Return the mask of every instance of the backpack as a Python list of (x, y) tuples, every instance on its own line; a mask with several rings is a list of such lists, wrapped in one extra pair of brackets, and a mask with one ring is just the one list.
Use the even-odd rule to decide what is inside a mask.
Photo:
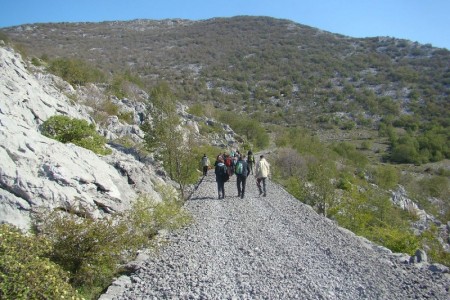
[(223, 172), (224, 172), (223, 176), (224, 182), (227, 182), (228, 181), (230, 176), (229, 175), (228, 170), (226, 166), (223, 166)]
[(237, 175), (241, 175), (243, 172), (243, 166), (242, 162), (238, 161), (235, 168), (235, 172)]
[(248, 154), (248, 162), (253, 163), (254, 161), (254, 157), (251, 153), (249, 156)]

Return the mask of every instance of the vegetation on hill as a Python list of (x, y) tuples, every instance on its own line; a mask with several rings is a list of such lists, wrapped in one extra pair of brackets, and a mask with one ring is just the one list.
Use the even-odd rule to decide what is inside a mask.
[(128, 211), (100, 219), (94, 218), (74, 207), (67, 207), (67, 213), (62, 214), (59, 210), (38, 212), (35, 221), (35, 231), (28, 233), (24, 233), (6, 224), (0, 225), (0, 299), (96, 299), (111, 282), (115, 276), (125, 272), (124, 264), (136, 256), (136, 251), (145, 247), (155, 247), (154, 238), (158, 231), (164, 229), (174, 229), (184, 226), (190, 222), (190, 217), (182, 208), (176, 192), (170, 189), (160, 187), (164, 202), (159, 202), (142, 195)]
[[(83, 76), (76, 82), (69, 78), (69, 82), (82, 84), (88, 80), (101, 80), (100, 73), (85, 70), (85, 65), (98, 68), (102, 73), (114, 75), (107, 80), (114, 95), (125, 97), (124, 83), (139, 81), (141, 86), (154, 87), (163, 79), (173, 89), (176, 98), (190, 105), (202, 103), (224, 111), (235, 112), (266, 125), (300, 126), (316, 130), (335, 131), (334, 139), (339, 141), (341, 135), (358, 130), (378, 131), (382, 137), (388, 131), (395, 132), (397, 136), (389, 136), (389, 147), (384, 149), (386, 160), (398, 163), (425, 163), (449, 158), (449, 127), (450, 51), (394, 38), (375, 38), (357, 39), (321, 31), (289, 21), (263, 17), (236, 17), (232, 18), (217, 18), (203, 21), (171, 20), (158, 21), (142, 20), (123, 22), (36, 24), (2, 29), (10, 39), (27, 47), (34, 56), (48, 58), (58, 74), (64, 74), (67, 64), (81, 59), (88, 64), (76, 64)], [(134, 74), (131, 78), (121, 74)]]
[(326, 145), (306, 131), (295, 129), (278, 131), (276, 142), (279, 149), (272, 159), (274, 178), (286, 187), (288, 191), (304, 203), (308, 204), (329, 218), (336, 220), (339, 225), (397, 252), (413, 254), (417, 248), (427, 249), (430, 259), (434, 262), (450, 265), (450, 253), (446, 251), (437, 230), (435, 226), (418, 234), (413, 232), (411, 224), (419, 220), (413, 211), (403, 210), (390, 201), (392, 191), (401, 183), (406, 186), (409, 196), (418, 203), (424, 204), (424, 199), (431, 197), (439, 197), (439, 201), (432, 204), (427, 201), (426, 207), (428, 211), (433, 211), (438, 218), (446, 223), (450, 218), (450, 181), (448, 176), (442, 176), (437, 172), (425, 179), (412, 178), (411, 173), (401, 172), (401, 167), (397, 165), (371, 163), (363, 153), (353, 145), (346, 142)]

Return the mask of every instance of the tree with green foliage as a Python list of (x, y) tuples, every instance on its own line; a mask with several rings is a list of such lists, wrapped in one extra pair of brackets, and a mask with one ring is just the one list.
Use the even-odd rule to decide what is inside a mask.
[(161, 83), (151, 91), (151, 102), (148, 109), (151, 111), (152, 123), (143, 124), (141, 128), (145, 132), (144, 141), (148, 150), (157, 153), (157, 158), (162, 161), (164, 168), (168, 173), (171, 178), (179, 184), (179, 189), (184, 199), (186, 186), (195, 182), (198, 178), (197, 169), (197, 165), (187, 158), (190, 154), (195, 146), (191, 134), (188, 129), (182, 131), (180, 118), (177, 112), (176, 103), (174, 96), (167, 83)]
[(336, 167), (334, 163), (330, 161), (313, 161), (308, 166), (307, 181), (310, 185), (305, 187), (306, 194), (305, 199), (306, 203), (317, 208), (317, 211), (327, 217), (329, 217), (329, 210), (335, 206), (335, 187), (332, 181), (333, 178), (336, 174)]

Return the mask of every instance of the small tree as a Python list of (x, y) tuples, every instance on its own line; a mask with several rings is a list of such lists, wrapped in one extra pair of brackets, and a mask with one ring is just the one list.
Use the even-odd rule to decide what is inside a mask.
[(188, 184), (194, 183), (198, 176), (197, 171), (197, 164), (192, 162), (187, 156), (191, 153), (194, 146), (191, 134), (188, 130), (183, 131), (179, 117), (177, 113), (175, 99), (168, 85), (164, 83), (154, 88), (151, 93), (152, 103), (150, 109), (153, 122), (144, 124), (142, 128), (145, 133), (144, 139), (147, 150), (156, 152), (158, 157), (162, 162), (165, 169), (171, 178), (179, 184), (179, 188), (183, 198), (185, 195), (185, 189)]
[(304, 202), (316, 208), (318, 212), (328, 217), (329, 215), (328, 210), (334, 206), (335, 196), (335, 187), (332, 181), (333, 177), (336, 172), (336, 168), (333, 162), (327, 161), (319, 162), (321, 161), (313, 161), (308, 165), (307, 180), (303, 182)]

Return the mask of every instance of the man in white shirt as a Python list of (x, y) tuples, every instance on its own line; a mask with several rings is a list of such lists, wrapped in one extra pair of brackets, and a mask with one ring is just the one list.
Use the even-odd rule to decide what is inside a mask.
[[(266, 180), (267, 178), (270, 174), (270, 164), (265, 160), (264, 155), (260, 155), (260, 159), (256, 165), (256, 172), (255, 177), (256, 175), (257, 185), (261, 196), (262, 193), (264, 197), (268, 194), (266, 194)], [(261, 182), (263, 183), (262, 188), (261, 186)]]

